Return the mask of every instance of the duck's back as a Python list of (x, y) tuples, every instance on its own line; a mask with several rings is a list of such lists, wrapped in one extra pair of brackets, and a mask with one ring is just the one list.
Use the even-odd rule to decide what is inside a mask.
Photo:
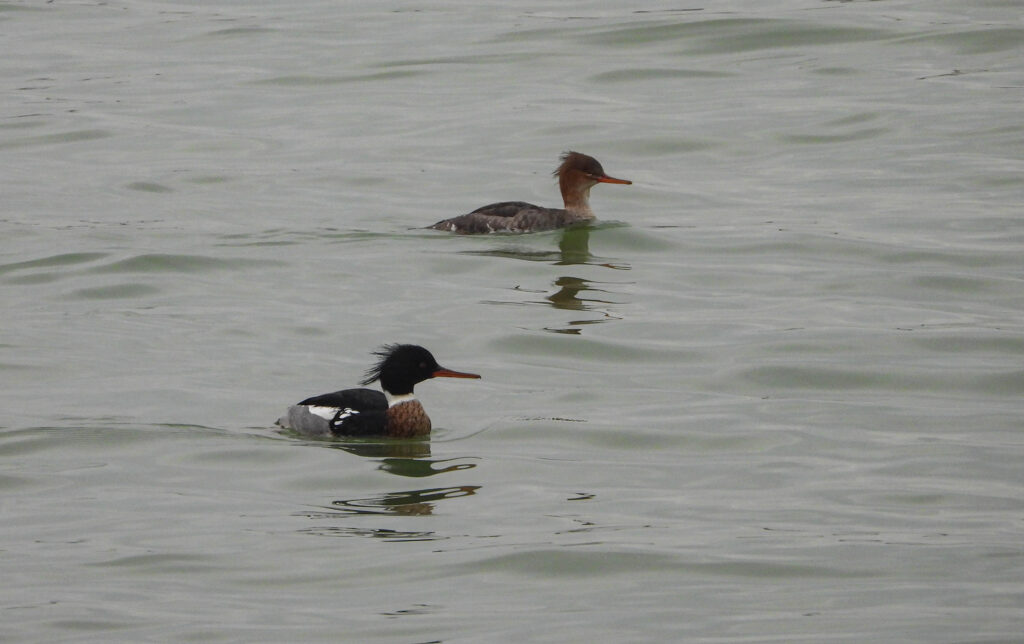
[(565, 210), (546, 208), (525, 202), (516, 201), (494, 203), (479, 208), (470, 213), (438, 222), (429, 228), (464, 234), (483, 234), (493, 232), (530, 232), (560, 228), (574, 221), (572, 215)]
[(389, 406), (384, 392), (365, 388), (352, 388), (310, 397), (297, 404), (299, 405), (350, 408), (361, 411), (384, 410)]
[(343, 435), (366, 435), (383, 433), (385, 427), (388, 404), (386, 397), (382, 392), (363, 388), (343, 390), (311, 397), (289, 408), (286, 415), (279, 420), (277, 424), (307, 436), (324, 437)]

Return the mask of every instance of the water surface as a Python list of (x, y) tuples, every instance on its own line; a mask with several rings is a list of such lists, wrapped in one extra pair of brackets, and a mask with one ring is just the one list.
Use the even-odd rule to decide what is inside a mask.
[[(1024, 33), (1016, 2), (738, 2), (692, 5), (409, 3), (204, 4), (142, 1), (121, 3), (0, 3), (8, 48), (0, 113), (0, 292), (5, 310), (0, 336), (0, 482), (4, 509), (0, 638), (5, 641), (700, 642), (1010, 642), (1024, 630), (1022, 423), (1024, 384), (1024, 127), (1020, 119)], [(296, 399), (354, 384), (385, 341), (423, 343), (446, 365), (483, 374), (483, 380), (426, 382), (417, 389), (436, 426), (429, 442), (310, 442), (277, 432), (271, 422)], [(558, 205), (550, 171), (564, 149), (580, 149), (635, 184), (594, 188), (595, 227), (529, 235), (458, 238), (419, 228), (492, 201), (515, 199)]]

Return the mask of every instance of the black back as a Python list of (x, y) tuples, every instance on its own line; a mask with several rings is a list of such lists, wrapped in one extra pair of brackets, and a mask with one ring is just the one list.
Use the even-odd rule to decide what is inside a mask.
[(300, 405), (319, 406), (353, 410), (363, 412), (375, 410), (386, 410), (388, 405), (385, 395), (379, 391), (363, 388), (353, 388), (319, 395), (308, 398), (297, 404)]
[[(353, 388), (311, 397), (300, 402), (297, 406), (314, 406), (332, 408), (336, 410), (333, 417), (325, 421), (331, 433), (337, 436), (379, 435), (385, 432), (388, 403), (383, 392), (362, 388)], [(316, 424), (322, 422), (311, 416), (307, 416)]]

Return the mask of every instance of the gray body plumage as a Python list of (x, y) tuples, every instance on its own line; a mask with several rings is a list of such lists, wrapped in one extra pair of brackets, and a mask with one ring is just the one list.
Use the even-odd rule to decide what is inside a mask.
[(286, 415), (281, 417), (277, 422), (278, 426), (296, 431), (304, 435), (312, 437), (330, 437), (334, 435), (331, 426), (330, 420), (311, 412), (309, 405), (293, 405), (288, 408)]

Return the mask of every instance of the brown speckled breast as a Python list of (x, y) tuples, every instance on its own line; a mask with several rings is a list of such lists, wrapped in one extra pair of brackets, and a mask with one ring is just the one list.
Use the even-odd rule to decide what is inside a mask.
[(409, 438), (429, 434), (431, 430), (431, 422), (424, 409), (418, 400), (412, 400), (390, 407), (386, 413), (386, 419), (385, 434), (390, 437), (397, 438)]

